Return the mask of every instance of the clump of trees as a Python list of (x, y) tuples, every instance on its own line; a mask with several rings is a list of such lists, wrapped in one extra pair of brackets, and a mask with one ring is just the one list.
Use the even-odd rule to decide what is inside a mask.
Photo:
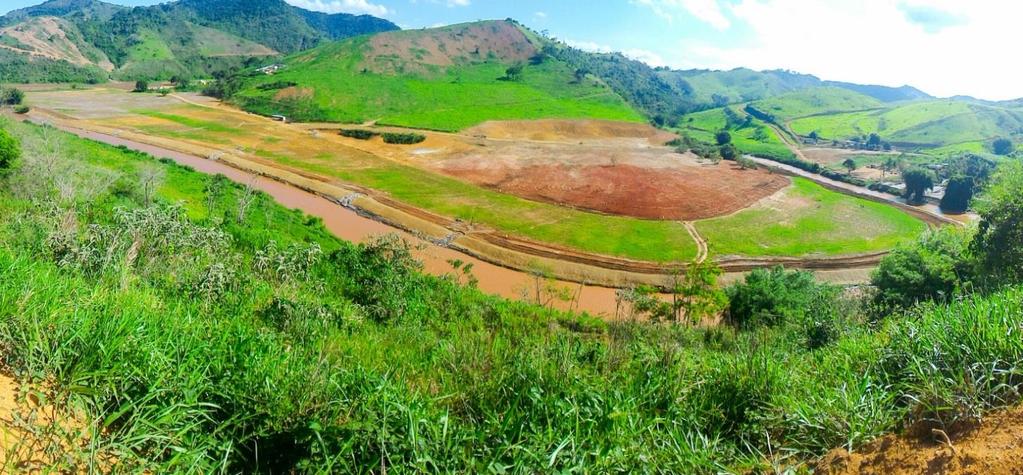
[(368, 140), (380, 134), (373, 131), (361, 129), (343, 129), (339, 131), (340, 135), (345, 137), (352, 138), (360, 140)]
[(506, 69), (505, 76), (499, 79), (501, 80), (517, 82), (523, 80), (524, 70), (524, 66), (520, 64), (516, 64)]
[(426, 140), (426, 135), (415, 133), (382, 133), (381, 135), (385, 143), (392, 144), (400, 144), (407, 145), (420, 143)]
[(936, 178), (933, 172), (924, 168), (914, 167), (905, 171), (902, 176), (904, 182), (906, 186), (906, 193), (905, 197), (910, 204), (921, 204), (925, 202), (926, 198), (925, 192), (934, 188)]
[(135, 84), (133, 91), (137, 93), (148, 92), (149, 88), (149, 82), (142, 80), (138, 80)]

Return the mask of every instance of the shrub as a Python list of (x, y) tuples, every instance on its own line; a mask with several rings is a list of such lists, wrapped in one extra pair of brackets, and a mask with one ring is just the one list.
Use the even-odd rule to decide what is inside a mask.
[(723, 146), (731, 143), (732, 139), (731, 134), (727, 131), (722, 130), (715, 134), (715, 140), (719, 146)]
[(932, 300), (944, 300), (955, 294), (971, 277), (969, 253), (970, 232), (960, 228), (947, 227), (934, 231), (926, 231), (917, 241), (901, 244), (882, 260), (871, 276), (871, 282), (877, 289), (874, 301), (882, 312), (894, 307), (908, 307), (918, 302)]
[(426, 140), (426, 136), (418, 133), (384, 133), (381, 134), (384, 141), (389, 144), (403, 144), (407, 145), (420, 143)]
[(353, 138), (361, 140), (368, 140), (380, 134), (379, 133), (367, 130), (359, 129), (340, 129), (340, 135), (346, 137)]
[(830, 292), (834, 290), (829, 286), (817, 283), (812, 273), (801, 271), (786, 271), (783, 267), (779, 266), (771, 269), (757, 269), (747, 275), (744, 281), (730, 286), (725, 290), (730, 303), (727, 312), (729, 322), (739, 327), (748, 329), (763, 326), (775, 326), (801, 318), (811, 302), (823, 292)]
[(982, 219), (973, 247), (983, 269), (996, 282), (1001, 285), (1023, 282), (1023, 238), (1023, 196), (1020, 192), (1023, 187), (1023, 163), (1017, 161), (1002, 165), (984, 194), (979, 201), (977, 207)]
[(136, 82), (133, 92), (148, 92), (149, 88), (149, 85), (147, 81), (146, 81), (141, 80)]
[(740, 157), (738, 151), (735, 146), (729, 143), (725, 145), (720, 148), (720, 153), (721, 157), (725, 160), (735, 160)]
[(21, 148), (17, 139), (9, 134), (5, 129), (0, 128), (0, 170), (8, 169), (12, 166), (13, 162), (21, 156)]
[(22, 103), (24, 99), (24, 93), (20, 89), (14, 88), (5, 88), (0, 90), (0, 105), (18, 105)]
[(297, 83), (292, 81), (277, 81), (257, 86), (257, 89), (263, 91), (277, 90), (297, 86)]
[(17, 114), (26, 114), (30, 111), (30, 107), (22, 104), (23, 105), (18, 105), (14, 107), (13, 111)]

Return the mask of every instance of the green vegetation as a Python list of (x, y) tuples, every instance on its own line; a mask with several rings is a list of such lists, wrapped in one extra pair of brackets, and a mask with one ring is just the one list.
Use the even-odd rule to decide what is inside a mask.
[[(881, 107), (883, 103), (871, 97), (844, 89), (832, 87), (824, 87), (784, 95), (755, 102), (755, 107), (759, 110), (772, 115), (783, 121), (806, 116), (838, 112), (859, 111)], [(820, 133), (824, 137), (831, 137), (824, 133)]]
[(0, 173), (6, 172), (21, 155), (21, 146), (17, 139), (10, 135), (6, 130), (0, 129)]
[(381, 136), (384, 142), (390, 144), (417, 144), (426, 140), (426, 136), (418, 133), (382, 133)]
[(368, 140), (380, 134), (373, 131), (362, 129), (341, 129), (339, 133), (341, 136), (363, 140)]
[(730, 133), (730, 141), (741, 153), (782, 161), (789, 161), (797, 158), (778, 136), (775, 130), (769, 125), (743, 111), (730, 107), (726, 107), (691, 114), (683, 117), (680, 123), (681, 132), (695, 140), (711, 143), (718, 142), (716, 134), (722, 131)]
[(728, 216), (697, 222), (696, 226), (708, 242), (712, 255), (777, 256), (805, 256), (817, 254), (848, 254), (877, 251), (891, 248), (904, 239), (920, 234), (926, 228), (925, 224), (902, 211), (887, 205), (832, 192), (808, 180), (797, 178), (784, 197), (767, 205), (756, 206)]
[(51, 82), (99, 84), (107, 80), (107, 73), (97, 67), (89, 66), (85, 67), (74, 65), (68, 62), (39, 57), (20, 54), (0, 47), (0, 64), (4, 64), (0, 71), (0, 83), (28, 83)]
[[(1015, 334), (1023, 322), (1023, 291), (1010, 287), (912, 307), (894, 315), (863, 315), (860, 302), (813, 283), (808, 274), (761, 271), (726, 291), (735, 299), (727, 311), (743, 325), (706, 328), (630, 322), (648, 311), (645, 300), (626, 291), (616, 324), (486, 296), (472, 287), (471, 271), (457, 262), (446, 277), (424, 277), (406, 245), (391, 239), (356, 246), (330, 237), (318, 221), (275, 204), (263, 194), (139, 154), (93, 143), (32, 125), (2, 123), (25, 144), (25, 158), (0, 187), (0, 343), (5, 349), (5, 368), (26, 387), (45, 389), (45, 400), (78, 422), (70, 430), (46, 421), (8, 451), (12, 466), (43, 451), (61, 454), (52, 468), (76, 473), (116, 459), (118, 470), (146, 472), (363, 472), (378, 471), (465, 472), (628, 471), (642, 465), (679, 473), (757, 472), (793, 469), (837, 446), (854, 448), (884, 433), (915, 425), (947, 430), (990, 409), (1019, 402), (1023, 344)], [(988, 198), (992, 217), (1004, 215), (1016, 175), (1002, 174)], [(64, 179), (58, 193), (51, 172)], [(55, 172), (45, 165), (60, 155)]]
[[(248, 79), (231, 100), (246, 109), (266, 115), (285, 114), (298, 120), (358, 123), (376, 119), (379, 124), (448, 131), (456, 131), (490, 120), (558, 118), (575, 119), (591, 118), (637, 122), (644, 119), (609, 87), (598, 80), (575, 81), (574, 68), (562, 61), (551, 59), (539, 63), (513, 64), (502, 58), (451, 58), (453, 65), (442, 67), (422, 62), (414, 55), (407, 57), (378, 54), (367, 38), (361, 37), (319, 47), (290, 57), (284, 61), (286, 68), (272, 76), (258, 75)], [(473, 28), (517, 28), (497, 21), (389, 35), (397, 42), (433, 37), (447, 38), (446, 32), (456, 32)], [(265, 89), (267, 85), (283, 81), (297, 84), (292, 95)], [(515, 48), (533, 48), (523, 33)], [(521, 67), (514, 80), (506, 80), (509, 68)], [(460, 45), (450, 44), (446, 47), (453, 51)]]
[(21, 105), (24, 99), (24, 92), (17, 88), (10, 87), (6, 88), (0, 88), (0, 106), (5, 105)]

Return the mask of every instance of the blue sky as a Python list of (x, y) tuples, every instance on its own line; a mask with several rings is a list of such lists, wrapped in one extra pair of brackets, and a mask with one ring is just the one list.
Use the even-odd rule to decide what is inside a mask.
[[(1018, 19), (1023, 17), (1023, 2), (1001, 0), (681, 0), (285, 0), (299, 7), (328, 12), (368, 13), (386, 18), (405, 28), (420, 28), (483, 19), (513, 18), (584, 49), (620, 51), (651, 64), (683, 68), (725, 69), (742, 66), (757, 69), (788, 69), (817, 75), (827, 79), (896, 86), (911, 84), (939, 97), (963, 94), (989, 99), (1023, 98), (1023, 63), (1012, 58)], [(42, 0), (0, 0), (0, 11), (26, 6)], [(135, 5), (159, 3), (145, 0), (110, 0), (116, 3)]]

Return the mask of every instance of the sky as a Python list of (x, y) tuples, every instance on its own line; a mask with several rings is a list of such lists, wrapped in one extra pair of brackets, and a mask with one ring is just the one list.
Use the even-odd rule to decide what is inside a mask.
[[(317, 11), (373, 14), (390, 20), (404, 28), (421, 28), (484, 19), (512, 18), (580, 48), (597, 51), (619, 51), (655, 66), (716, 69), (747, 67), (754, 69), (785, 69), (819, 76), (823, 79), (892, 86), (912, 85), (937, 96), (969, 95), (983, 99), (998, 100), (1023, 97), (1023, 63), (1016, 58), (1017, 29), (1023, 14), (1023, 2), (1014, 0), (349, 0), (285, 0), (297, 6)], [(42, 0), (0, 0), (0, 12), (33, 4)], [(107, 0), (127, 5), (154, 4), (152, 0)]]

